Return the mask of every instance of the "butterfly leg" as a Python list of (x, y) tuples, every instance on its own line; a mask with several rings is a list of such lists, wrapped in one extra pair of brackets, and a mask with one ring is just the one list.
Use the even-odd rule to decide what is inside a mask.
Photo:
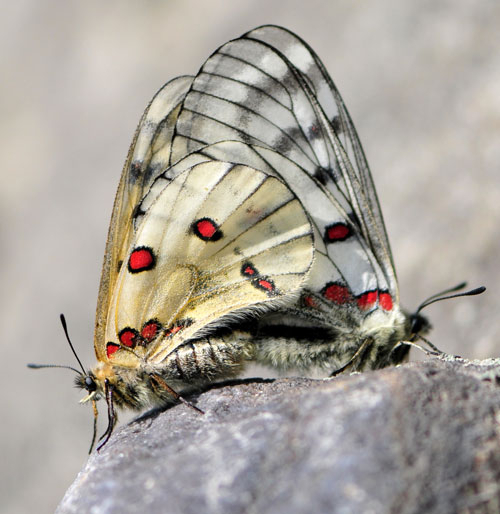
[(93, 435), (91, 443), (88, 454), (90, 455), (93, 449), (96, 439), (97, 433), (97, 429), (98, 411), (96, 401), (94, 398), (92, 401), (92, 407), (94, 416), (93, 429)]
[[(371, 338), (367, 338), (359, 347), (349, 360), (345, 364), (333, 371), (330, 375), (330, 377), (334, 377), (340, 374), (350, 367), (352, 367), (354, 372), (358, 369), (365, 360), (373, 344), (373, 340)], [(358, 365), (356, 367), (356, 360)]]
[(112, 433), (117, 421), (117, 417), (116, 413), (114, 409), (113, 396), (113, 386), (109, 383), (108, 379), (105, 379), (105, 395), (108, 408), (108, 426), (105, 432), (99, 439), (104, 441), (97, 447), (98, 453), (102, 448), (108, 441)]
[(204, 414), (204, 411), (203, 411), (185, 399), (168, 385), (159, 375), (152, 373), (150, 377), (153, 387), (157, 387), (161, 388), (170, 394), (176, 400), (193, 409), (199, 413)]

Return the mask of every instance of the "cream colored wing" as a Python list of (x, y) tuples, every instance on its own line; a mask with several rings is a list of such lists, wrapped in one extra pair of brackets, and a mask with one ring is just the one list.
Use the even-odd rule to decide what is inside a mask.
[(168, 184), (147, 211), (140, 224), (116, 283), (108, 315), (105, 339), (99, 342), (99, 354), (105, 354), (114, 365), (136, 366), (139, 358), (159, 362), (182, 343), (238, 316), (260, 313), (292, 303), (301, 289), (312, 265), (314, 254), (313, 230), (309, 219), (298, 199), (280, 179), (249, 167), (225, 162), (209, 161), (194, 166), (181, 174)]
[(107, 240), (102, 272), (97, 306), (94, 344), (97, 358), (102, 361), (106, 356), (98, 342), (104, 338), (106, 321), (112, 294), (118, 274), (134, 233), (132, 219), (137, 206), (158, 176), (165, 170), (169, 163), (172, 137), (181, 103), (192, 81), (192, 77), (178, 77), (165, 85), (155, 96), (145, 111), (137, 129), (126, 160), (115, 199)]

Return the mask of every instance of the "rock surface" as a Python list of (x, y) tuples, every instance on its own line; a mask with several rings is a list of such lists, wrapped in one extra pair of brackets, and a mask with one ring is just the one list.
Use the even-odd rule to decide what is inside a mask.
[(216, 386), (192, 399), (206, 414), (201, 415), (181, 404), (161, 412), (151, 412), (117, 430), (100, 453), (93, 453), (58, 507), (57, 513), (177, 513), (181, 514), (296, 513), (410, 513), (500, 512), (500, 360), (471, 362), (460, 359), (442, 358), (383, 370), (325, 380), (297, 378), (272, 380), (248, 380)]

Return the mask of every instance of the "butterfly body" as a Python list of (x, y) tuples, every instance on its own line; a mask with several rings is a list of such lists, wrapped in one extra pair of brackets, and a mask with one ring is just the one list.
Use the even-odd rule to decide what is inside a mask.
[(314, 367), (334, 371), (344, 366), (358, 351), (362, 350), (351, 363), (350, 369), (360, 371), (367, 369), (375, 369), (400, 363), (407, 357), (409, 347), (400, 343), (411, 339), (414, 335), (411, 324), (411, 315), (394, 308), (389, 314), (376, 312), (365, 321), (357, 320), (360, 324), (356, 325), (356, 312), (348, 313), (343, 309), (336, 314), (334, 327), (331, 320), (312, 315), (306, 320), (303, 307), (299, 312), (291, 312), (290, 317), (276, 316), (275, 320), (265, 319), (259, 322), (259, 327), (256, 331), (254, 359), (259, 363), (283, 370), (297, 369), (301, 371), (306, 371)]
[(145, 361), (134, 367), (117, 366), (106, 362), (99, 362), (86, 376), (81, 375), (76, 378), (76, 385), (87, 390), (86, 379), (91, 378), (93, 393), (88, 399), (106, 397), (106, 389), (113, 389), (113, 401), (116, 406), (139, 411), (148, 408), (171, 404), (176, 399), (170, 390), (162, 386), (166, 382), (173, 391), (181, 391), (185, 393), (211, 382), (236, 376), (241, 373), (251, 353), (248, 349), (250, 345), (250, 334), (233, 332), (229, 337), (210, 340), (206, 339), (190, 343), (178, 348), (159, 365), (153, 365)]
[(143, 115), (127, 158), (114, 205), (101, 278), (94, 343), (98, 365), (76, 383), (90, 392), (85, 401), (105, 396), (111, 413), (114, 404), (134, 409), (167, 404), (201, 385), (239, 374), (249, 360), (283, 369), (321, 367), (331, 371), (373, 369), (404, 361), (409, 347), (399, 344), (429, 327), (422, 316), (412, 316), (400, 308), (397, 280), (384, 224), (367, 162), (351, 120), (339, 94), (318, 57), (306, 43), (284, 28), (264, 25), (221, 47), (208, 59), (195, 77), (178, 77), (159, 90)]
[[(282, 317), (274, 324), (243, 323), (244, 330), (226, 328), (218, 331), (212, 336), (193, 340), (175, 349), (158, 366), (145, 361), (133, 367), (119, 366), (100, 361), (88, 375), (96, 385), (96, 393), (105, 397), (106, 386), (114, 390), (114, 403), (118, 406), (136, 410), (170, 404), (175, 400), (170, 391), (161, 386), (164, 381), (175, 391), (190, 392), (212, 382), (237, 376), (243, 371), (248, 362), (254, 362), (286, 371), (291, 369), (305, 371), (314, 367), (332, 369), (340, 368), (345, 364), (346, 356), (354, 356), (359, 350), (363, 350), (350, 368), (353, 372), (379, 368), (400, 363), (406, 359), (409, 347), (399, 342), (411, 339), (410, 316), (400, 313), (396, 321), (392, 318), (381, 320), (374, 317), (373, 322), (355, 331), (346, 327), (345, 331), (334, 330), (330, 327), (320, 328), (316, 325), (294, 325), (290, 323), (283, 325)], [(85, 389), (85, 376), (78, 376), (76, 384)]]

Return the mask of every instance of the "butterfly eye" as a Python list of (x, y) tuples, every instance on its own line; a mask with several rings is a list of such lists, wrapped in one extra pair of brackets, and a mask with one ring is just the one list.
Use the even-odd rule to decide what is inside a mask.
[(410, 316), (410, 330), (411, 334), (417, 334), (421, 335), (425, 334), (432, 328), (429, 321), (423, 316), (417, 313)]
[(95, 382), (93, 378), (89, 376), (88, 376), (86, 377), (85, 378), (85, 387), (89, 393), (96, 391), (97, 387)]

